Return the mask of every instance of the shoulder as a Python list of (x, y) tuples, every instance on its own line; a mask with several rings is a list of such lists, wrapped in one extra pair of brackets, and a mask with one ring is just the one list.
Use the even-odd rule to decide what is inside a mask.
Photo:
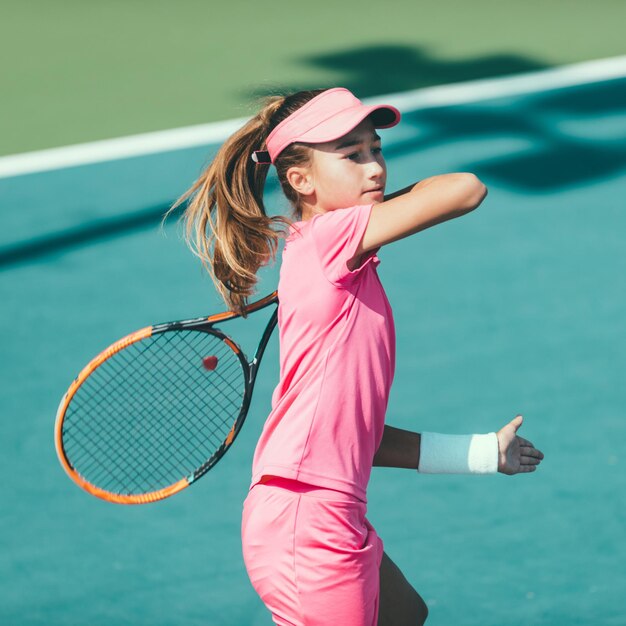
[(348, 226), (356, 224), (364, 218), (369, 218), (369, 214), (373, 205), (370, 204), (366, 205), (358, 205), (330, 210), (323, 213), (318, 213), (306, 220), (294, 222), (289, 226), (288, 233), (285, 240), (289, 240), (310, 235), (315, 235), (321, 231), (332, 233), (336, 233), (336, 228), (340, 225)]
[(357, 205), (355, 206), (335, 209), (324, 213), (313, 216), (309, 221), (309, 228), (314, 237), (321, 236), (332, 239), (339, 238), (359, 228), (360, 224), (367, 224), (370, 214), (373, 205)]

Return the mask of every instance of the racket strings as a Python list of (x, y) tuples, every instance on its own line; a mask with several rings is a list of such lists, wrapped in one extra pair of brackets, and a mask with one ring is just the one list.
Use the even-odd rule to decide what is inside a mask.
[[(178, 421), (171, 419), (180, 410), (185, 413), (184, 408), (188, 409), (187, 414), (197, 410), (192, 398), (186, 396), (187, 388), (179, 379), (175, 378), (169, 381), (172, 390), (179, 392), (162, 397), (149, 395), (143, 395), (150, 401), (150, 406), (142, 408), (150, 411), (160, 409), (166, 414), (170, 414), (170, 419), (166, 421), (161, 421), (154, 425), (161, 427), (161, 432), (157, 433), (154, 429), (147, 435), (171, 436), (179, 444), (184, 444), (185, 440), (181, 440), (180, 436), (184, 437), (185, 431), (178, 428)], [(168, 367), (175, 368), (183, 367), (185, 361), (197, 356), (184, 350), (180, 353), (173, 353), (174, 357)], [(160, 382), (152, 371), (146, 373), (151, 379), (152, 384), (158, 386)], [(225, 406), (218, 400), (219, 396), (215, 396), (214, 400), (218, 401), (221, 410), (226, 410)], [(210, 421), (215, 423), (211, 415), (206, 414)], [(238, 362), (233, 361), (232, 365), (238, 366)], [(211, 429), (209, 434), (213, 434), (216, 429)], [(187, 438), (186, 442), (193, 442), (191, 438)], [(128, 434), (122, 433), (125, 439)], [(219, 441), (213, 443), (218, 446)], [(127, 363), (125, 369), (129, 368)], [(176, 404), (172, 401), (176, 400)]]
[[(154, 429), (144, 434), (152, 445), (157, 445), (156, 437), (169, 437), (183, 449), (188, 450), (195, 447), (202, 455), (205, 451), (205, 446), (200, 444), (200, 438), (185, 437), (186, 431), (178, 429), (177, 424), (173, 419), (158, 423), (161, 428), (159, 433)], [(161, 403), (160, 409), (171, 416), (175, 416), (177, 407), (168, 405), (174, 397), (174, 393), (163, 397), (143, 395), (150, 400), (150, 405), (138, 407), (130, 405), (129, 409), (135, 414), (140, 410), (150, 413), (157, 408), (157, 403)], [(223, 422), (217, 422), (211, 415), (207, 414), (208, 419), (214, 427), (208, 430), (204, 424), (203, 432), (214, 439), (211, 443), (216, 449), (226, 437), (230, 429), (230, 425)], [(112, 417), (116, 424), (115, 438), (126, 441), (138, 434), (133, 431), (132, 422)], [(161, 472), (164, 481), (177, 467), (167, 457), (159, 460), (159, 464), (164, 463), (166, 467), (151, 465), (155, 477)], [(186, 390), (177, 379), (173, 380), (174, 385), (180, 393), (176, 396), (182, 403), (182, 408), (188, 408), (189, 412), (196, 410), (192, 400), (185, 395)], [(221, 380), (228, 382), (228, 377), (241, 365), (237, 359), (231, 359), (228, 366), (220, 376)], [(124, 470), (126, 464), (120, 468), (120, 463), (116, 462), (110, 469), (111, 481), (99, 486), (108, 490), (116, 478), (116, 468)], [(123, 368), (126, 373), (130, 365), (129, 360), (129, 355), (120, 353), (121, 359), (115, 364), (119, 368)], [(83, 471), (92, 471), (96, 463), (101, 465), (104, 459), (100, 456), (92, 458), (92, 465), (82, 465)], [(213, 399), (218, 405), (222, 413), (228, 409), (220, 400), (221, 396), (217, 395)], [(176, 357), (181, 356), (187, 359), (196, 356), (187, 352), (176, 353)], [(111, 367), (105, 371), (99, 372), (111, 382)], [(138, 470), (142, 467), (138, 462), (133, 466), (129, 458), (128, 462), (132, 468)], [(145, 391), (147, 384), (140, 378), (137, 382)], [(153, 373), (149, 373), (153, 383), (158, 384)], [(183, 364), (171, 363), (168, 367), (177, 367)], [(82, 457), (77, 457), (74, 462), (82, 463)], [(238, 400), (230, 393), (231, 400)], [(93, 444), (97, 447), (97, 440)], [(84, 457), (89, 457), (85, 452)]]
[[(105, 361), (79, 387), (68, 407), (63, 426), (63, 444), (67, 458), (79, 474), (89, 482), (114, 493), (144, 493), (165, 487), (191, 474), (216, 452), (223, 443), (239, 414), (245, 393), (245, 371), (236, 353), (217, 336), (199, 331), (177, 331), (161, 333), (130, 345)], [(208, 371), (202, 364), (206, 356), (217, 357), (217, 367)], [(90, 419), (72, 420), (73, 413), (88, 415)]]
[[(196, 449), (201, 449), (198, 445), (193, 446), (193, 441), (188, 437), (184, 437), (184, 430), (177, 429), (177, 424), (172, 424), (172, 419), (167, 422), (162, 421), (157, 424), (161, 427), (158, 432), (154, 427), (145, 434), (145, 444), (156, 445), (155, 438), (168, 438), (172, 440), (172, 444), (179, 446), (179, 449), (183, 448), (189, 451), (189, 446), (184, 445), (192, 442), (192, 446)], [(150, 466), (155, 477), (160, 473), (163, 474), (163, 471), (159, 472), (159, 470), (165, 470), (166, 473), (171, 473), (174, 467), (171, 461), (171, 457), (165, 457), (159, 459), (159, 465), (152, 463)], [(119, 437), (127, 441), (130, 435), (136, 437), (138, 433), (122, 427), (118, 429)], [(149, 405), (140, 407), (144, 411), (152, 414), (156, 403), (155, 399), (144, 395), (144, 398), (151, 400)], [(120, 468), (120, 463), (117, 461), (112, 469)], [(131, 469), (139, 469), (137, 462)], [(167, 403), (163, 402), (163, 408), (167, 410)], [(115, 478), (116, 472), (112, 471), (112, 478)], [(184, 401), (185, 395), (178, 395)], [(109, 488), (111, 484), (107, 483), (105, 486)], [(140, 385), (145, 388), (145, 384)], [(145, 465), (146, 458), (143, 459)], [(215, 445), (220, 444), (217, 441)], [(182, 408), (184, 413), (184, 405)], [(164, 468), (161, 464), (165, 464)], [(181, 390), (179, 385), (179, 391)]]

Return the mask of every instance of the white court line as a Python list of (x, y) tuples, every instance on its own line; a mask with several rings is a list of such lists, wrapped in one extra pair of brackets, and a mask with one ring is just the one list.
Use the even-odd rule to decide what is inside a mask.
[[(147, 133), (68, 146), (0, 157), (0, 178), (15, 176), (93, 163), (221, 143), (249, 118), (239, 118), (231, 120)], [(626, 76), (626, 56), (584, 62), (511, 76), (454, 83), (364, 99), (367, 104), (382, 102), (392, 104), (405, 112), (413, 111), (428, 107), (461, 104), (486, 100), (498, 97), (543, 91), (619, 78)]]

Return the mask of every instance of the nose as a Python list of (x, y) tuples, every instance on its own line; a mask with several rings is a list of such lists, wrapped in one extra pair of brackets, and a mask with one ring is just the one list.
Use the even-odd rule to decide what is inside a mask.
[(369, 178), (378, 182), (382, 181), (384, 179), (386, 170), (384, 161), (381, 156), (379, 159), (373, 158), (368, 162), (367, 167), (367, 174)]

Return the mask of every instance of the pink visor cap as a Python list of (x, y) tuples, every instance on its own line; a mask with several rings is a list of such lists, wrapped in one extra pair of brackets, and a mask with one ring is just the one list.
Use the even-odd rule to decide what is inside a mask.
[(294, 142), (319, 143), (335, 140), (348, 133), (371, 114), (375, 128), (387, 128), (395, 126), (402, 118), (398, 109), (390, 105), (365, 105), (346, 88), (333, 88), (324, 91), (305, 104), (275, 127), (269, 135), (266, 141), (267, 150), (256, 151), (251, 155), (254, 161), (261, 164), (275, 163), (276, 159), (285, 148)]

